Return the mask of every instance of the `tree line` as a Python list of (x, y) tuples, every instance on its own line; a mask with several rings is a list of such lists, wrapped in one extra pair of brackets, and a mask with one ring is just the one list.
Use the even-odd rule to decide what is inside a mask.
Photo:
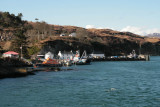
[(37, 17), (36, 20), (35, 18), (36, 22), (30, 22), (22, 20), (23, 15), (22, 13), (18, 13), (18, 15), (11, 14), (8, 12), (0, 12), (0, 28), (3, 32), (3, 29), (8, 29), (8, 30), (12, 29), (13, 31), (13, 40), (11, 40), (11, 45), (10, 50), (17, 51), (15, 52), (21, 53), (21, 49), (23, 49), (23, 56), (27, 57), (30, 55), (37, 53), (39, 50), (39, 48), (35, 46), (35, 44), (42, 40), (43, 40), (49, 37), (59, 36), (62, 33), (64, 33), (68, 35), (71, 33), (77, 33), (77, 37), (80, 38), (79, 40), (83, 41), (88, 34), (86, 30), (87, 29), (81, 28), (70, 28), (68, 29), (67, 27), (57, 26), (51, 25), (47, 23), (44, 21), (38, 21)]
[(16, 27), (20, 27), (24, 25), (25, 21), (22, 21), (21, 18), (23, 17), (22, 13), (19, 13), (17, 16), (13, 14), (11, 14), (8, 12), (0, 12), (0, 28)]

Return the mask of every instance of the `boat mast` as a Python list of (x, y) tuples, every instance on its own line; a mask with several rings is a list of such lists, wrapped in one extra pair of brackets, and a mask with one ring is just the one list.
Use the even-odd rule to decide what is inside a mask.
[(80, 59), (84, 58), (82, 57), (85, 56), (86, 56), (86, 51), (85, 49)]

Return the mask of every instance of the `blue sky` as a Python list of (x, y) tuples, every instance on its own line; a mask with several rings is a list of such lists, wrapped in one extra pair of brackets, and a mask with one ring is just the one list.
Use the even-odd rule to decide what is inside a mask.
[(0, 11), (8, 11), (8, 12), (16, 14), (21, 13), (23, 14), (23, 19), (26, 20), (31, 21), (35, 21), (35, 18), (38, 18), (40, 22), (41, 21), (45, 21), (50, 24), (63, 25), (71, 25), (90, 28), (94, 27), (95, 28), (110, 28), (115, 30), (124, 31), (130, 31), (134, 33), (141, 34), (157, 32), (159, 33), (160, 31), (160, 8), (159, 3), (160, 5), (160, 0), (0, 0)]

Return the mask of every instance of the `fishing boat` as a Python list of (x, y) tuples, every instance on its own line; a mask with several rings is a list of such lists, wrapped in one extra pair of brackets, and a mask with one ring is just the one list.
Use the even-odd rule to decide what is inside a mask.
[(74, 63), (77, 65), (89, 65), (91, 61), (88, 57), (86, 53), (86, 52), (85, 50), (80, 58), (80, 55), (78, 51), (77, 51), (75, 56), (73, 60), (73, 64)]

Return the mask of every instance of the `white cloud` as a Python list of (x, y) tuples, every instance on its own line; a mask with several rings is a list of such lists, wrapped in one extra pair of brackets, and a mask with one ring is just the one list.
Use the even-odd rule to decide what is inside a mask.
[(86, 25), (86, 29), (89, 29), (96, 28), (94, 25)]
[(93, 29), (91, 28), (100, 29), (111, 29), (113, 28), (105, 27), (97, 27), (94, 25), (86, 25), (86, 27), (84, 28), (89, 29)]
[(125, 32), (130, 32), (141, 35), (144, 35), (145, 33), (143, 28), (132, 26), (128, 26), (124, 28), (120, 31)]
[(156, 33), (160, 33), (160, 29), (154, 28), (155, 29), (150, 29), (146, 30), (146, 33), (149, 34)]
[(106, 29), (103, 27), (97, 27), (97, 29)]
[(128, 26), (119, 31), (126, 32), (130, 32), (141, 35), (145, 35), (155, 33), (160, 33), (160, 29), (155, 28), (151, 29), (148, 29), (140, 27), (130, 26)]

